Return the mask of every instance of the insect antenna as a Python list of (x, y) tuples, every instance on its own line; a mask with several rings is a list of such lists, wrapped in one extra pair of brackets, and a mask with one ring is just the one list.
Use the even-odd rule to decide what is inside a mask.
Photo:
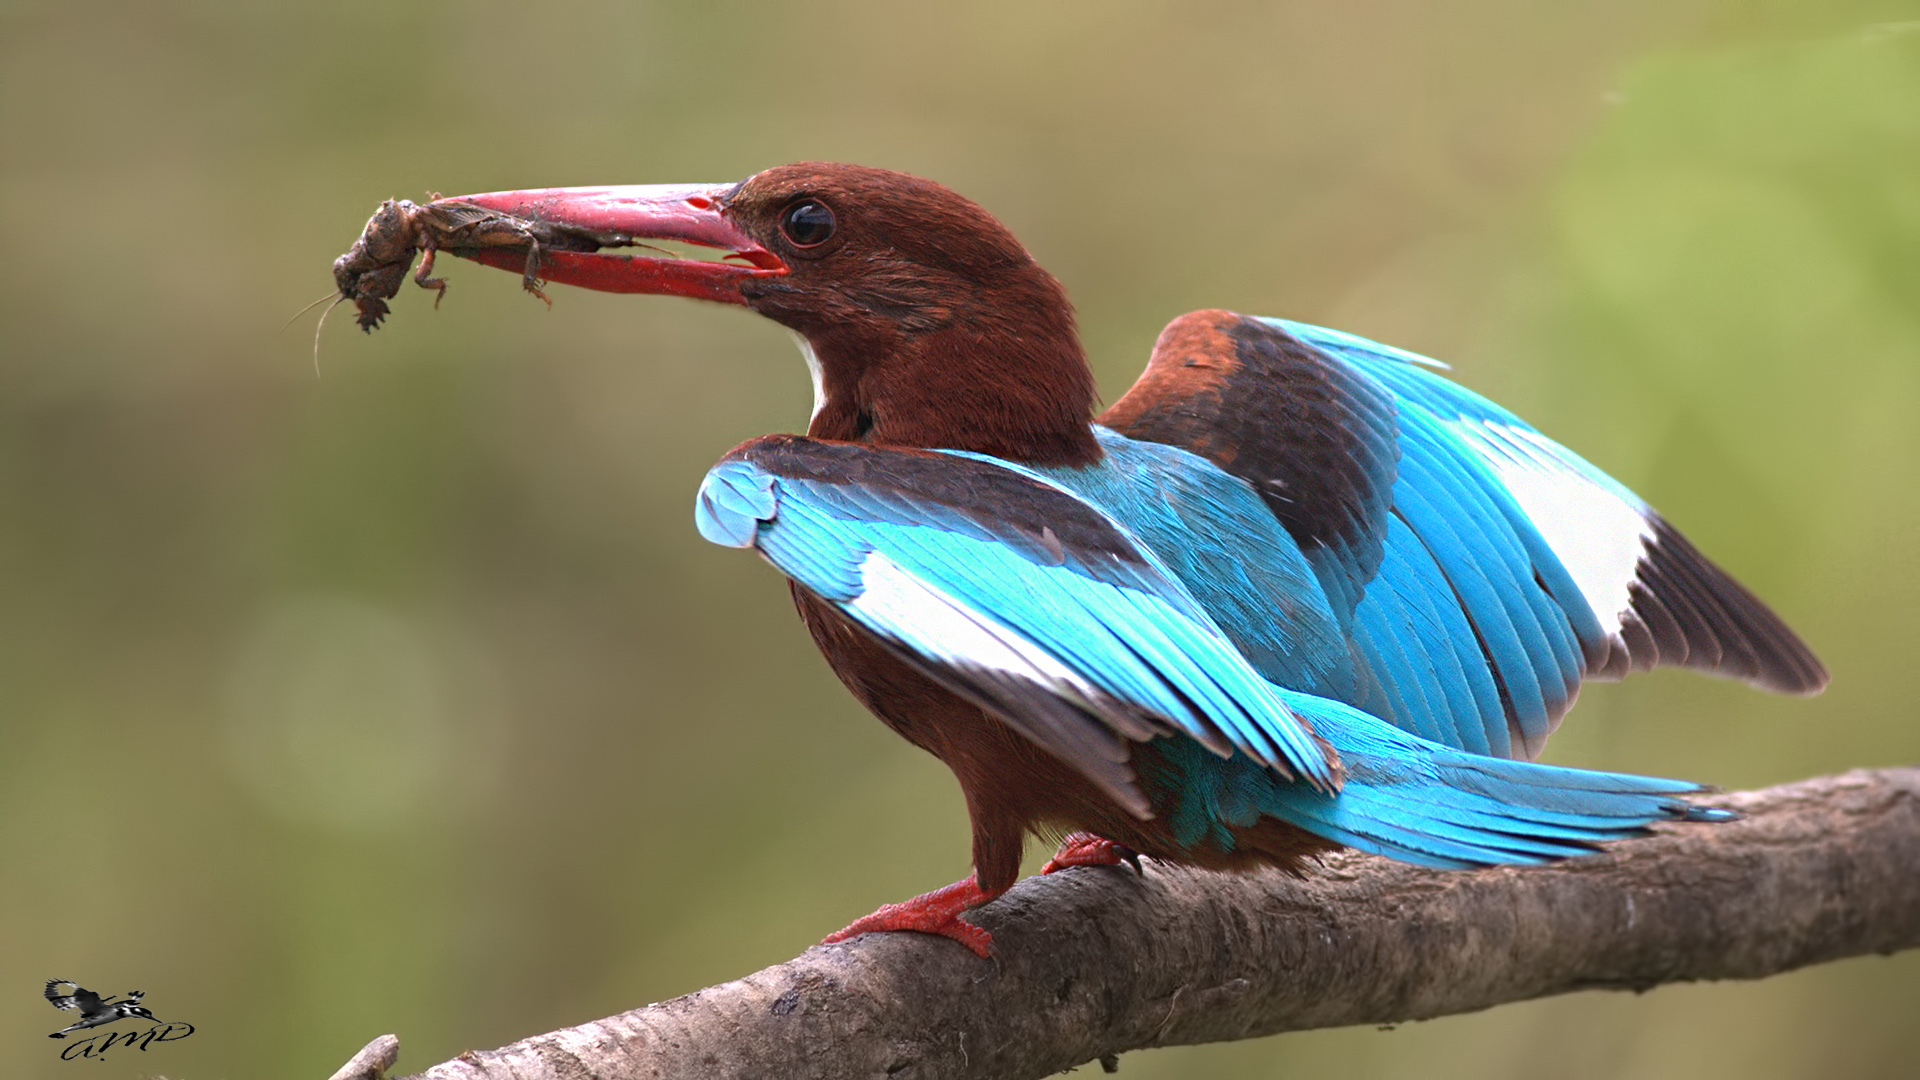
[[(338, 304), (348, 299), (347, 293), (340, 293), (333, 303), (325, 309), (316, 326), (313, 350), (313, 360), (316, 379), (320, 378), (319, 350), (322, 330), (327, 317)], [(314, 305), (308, 305), (310, 309)]]
[(335, 291), (324, 295), (300, 309), (283, 326), (281, 332), (285, 331), (292, 323), (332, 297), (338, 295)]

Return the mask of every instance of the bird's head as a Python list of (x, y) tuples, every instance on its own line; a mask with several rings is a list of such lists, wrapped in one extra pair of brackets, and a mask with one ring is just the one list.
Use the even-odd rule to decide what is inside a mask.
[[(1065, 292), (999, 221), (971, 201), (936, 183), (897, 172), (842, 164), (800, 163), (768, 169), (736, 184), (662, 187), (559, 188), (459, 196), (457, 200), (596, 237), (611, 248), (666, 239), (723, 252), (720, 261), (624, 254), (606, 250), (545, 252), (540, 272), (548, 281), (610, 291), (675, 295), (743, 305), (791, 329), (800, 339), (816, 384), (810, 435), (891, 445), (967, 449), (1040, 464), (1089, 463), (1100, 455), (1089, 428), (1095, 393)], [(525, 257), (515, 250), (449, 250), (518, 271)]]

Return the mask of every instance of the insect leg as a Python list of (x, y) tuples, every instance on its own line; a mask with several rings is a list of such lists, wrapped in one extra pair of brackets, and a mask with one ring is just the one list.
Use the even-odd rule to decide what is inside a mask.
[(541, 260), (541, 249), (538, 240), (529, 235), (527, 239), (529, 244), (523, 276), (523, 288), (541, 299), (550, 309), (551, 301), (540, 287), (539, 271)]
[(429, 276), (433, 267), (437, 250), (431, 240), (423, 236), (421, 239), (424, 255), (413, 278), (420, 287), (436, 290), (435, 309), (437, 309), (448, 287), (446, 280)]

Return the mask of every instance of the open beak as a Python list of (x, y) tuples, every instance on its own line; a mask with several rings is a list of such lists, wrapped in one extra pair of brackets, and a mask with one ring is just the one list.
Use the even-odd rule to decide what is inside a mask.
[[(733, 185), (631, 185), (627, 186), (532, 189), (467, 195), (438, 200), (428, 207), (477, 206), (505, 217), (483, 226), (491, 236), (474, 244), (452, 243), (445, 250), (490, 265), (549, 281), (609, 292), (663, 294), (738, 304), (747, 303), (740, 289), (746, 282), (787, 274), (786, 264), (727, 219), (723, 198)], [(724, 252), (716, 261), (660, 255), (614, 254), (603, 249), (648, 245), (653, 240), (679, 241)]]

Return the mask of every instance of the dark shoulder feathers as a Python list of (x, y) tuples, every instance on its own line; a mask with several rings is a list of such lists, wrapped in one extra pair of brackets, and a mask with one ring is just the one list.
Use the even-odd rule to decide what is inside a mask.
[(1379, 565), (1398, 458), (1396, 408), (1392, 394), (1379, 384), (1268, 323), (1218, 309), (1187, 313), (1164, 328), (1144, 374), (1123, 397), (1099, 417), (1099, 422), (1134, 439), (1175, 445), (1199, 455), (1251, 485), (1313, 562), (1333, 598), (1349, 613)]

